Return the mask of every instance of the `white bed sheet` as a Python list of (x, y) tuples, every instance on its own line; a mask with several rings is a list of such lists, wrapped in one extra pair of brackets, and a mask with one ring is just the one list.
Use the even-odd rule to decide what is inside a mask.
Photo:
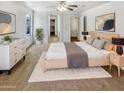
[(101, 59), (105, 58), (109, 58), (109, 54), (110, 52), (106, 50), (102, 49), (103, 50), (100, 50), (84, 42), (76, 42), (76, 44), (87, 52), (88, 56), (88, 58), (91, 58), (89, 59), (93, 58), (92, 59), (95, 58)]
[(63, 59), (67, 58), (66, 52), (65, 48), (64, 43), (60, 42), (54, 42), (56, 43), (51, 43), (47, 52), (46, 57), (47, 60), (54, 59)]
[[(47, 53), (46, 55), (46, 59), (48, 60), (55, 59), (67, 59), (66, 49), (65, 48), (64, 43), (60, 42), (55, 42), (57, 43), (51, 43)], [(109, 57), (109, 51), (105, 50), (100, 50), (95, 48), (88, 44), (84, 42), (76, 42), (74, 43), (83, 49), (87, 52), (89, 60), (90, 59), (96, 59), (94, 58), (99, 59), (105, 59), (103, 58), (108, 59)]]

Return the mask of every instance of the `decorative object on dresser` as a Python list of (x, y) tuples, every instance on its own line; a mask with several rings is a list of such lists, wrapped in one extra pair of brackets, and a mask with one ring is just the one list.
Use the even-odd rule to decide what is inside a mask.
[(122, 46), (124, 45), (124, 38), (112, 38), (112, 44), (113, 44), (117, 45), (116, 52), (119, 54), (117, 55), (122, 55), (123, 54), (123, 50)]
[(10, 36), (6, 36), (2, 39), (4, 40), (4, 44), (8, 44), (8, 43), (12, 42), (12, 38), (11, 40)]
[(1, 51), (0, 56), (0, 70), (3, 71), (8, 71), (8, 74), (11, 74), (11, 70), (13, 66), (14, 67), (23, 57), (25, 60), (26, 49), (25, 44), (25, 40), (23, 39), (16, 39), (18, 38), (15, 39), (13, 38), (11, 43), (7, 44), (0, 44), (0, 53)]
[(83, 37), (84, 35), (84, 40), (88, 40), (87, 39), (88, 32), (84, 31), (85, 32), (82, 32)]
[(111, 71), (111, 66), (114, 65), (118, 67), (118, 77), (120, 77), (120, 68), (123, 67), (124, 67), (124, 55), (119, 55), (115, 52), (113, 52), (115, 51), (111, 52), (110, 57), (110, 69)]

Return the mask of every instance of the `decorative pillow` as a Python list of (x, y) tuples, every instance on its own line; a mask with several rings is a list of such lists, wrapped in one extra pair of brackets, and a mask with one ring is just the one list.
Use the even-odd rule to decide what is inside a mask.
[(96, 38), (97, 38), (99, 37), (91, 37), (87, 39), (86, 43), (90, 44), (91, 46), (93, 42)]
[(104, 49), (110, 51), (114, 49), (114, 45), (108, 42), (106, 42), (104, 46)]
[(93, 42), (92, 46), (96, 48), (101, 50), (102, 49), (103, 49), (105, 42), (104, 40), (95, 39)]
[(92, 44), (94, 40), (94, 38), (90, 38), (85, 42), (87, 43), (91, 45), (92, 45)]

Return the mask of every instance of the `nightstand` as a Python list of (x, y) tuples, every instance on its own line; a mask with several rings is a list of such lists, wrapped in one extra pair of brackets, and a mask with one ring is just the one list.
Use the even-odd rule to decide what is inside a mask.
[(123, 55), (119, 55), (115, 52), (111, 52), (110, 57), (110, 71), (111, 69), (112, 64), (113, 65), (117, 66), (118, 70), (118, 77), (120, 77), (120, 71), (121, 67), (124, 67), (124, 53)]

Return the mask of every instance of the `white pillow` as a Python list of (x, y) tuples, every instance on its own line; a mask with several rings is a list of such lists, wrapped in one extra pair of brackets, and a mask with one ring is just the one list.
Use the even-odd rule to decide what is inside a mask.
[(94, 38), (90, 38), (85, 42), (87, 43), (91, 45), (92, 45), (92, 44), (94, 40)]
[(92, 46), (100, 50), (103, 49), (105, 42), (104, 40), (97, 39), (96, 38), (93, 42)]
[(91, 46), (93, 42), (96, 38), (97, 38), (99, 37), (91, 37), (87, 39), (86, 43), (90, 44)]

